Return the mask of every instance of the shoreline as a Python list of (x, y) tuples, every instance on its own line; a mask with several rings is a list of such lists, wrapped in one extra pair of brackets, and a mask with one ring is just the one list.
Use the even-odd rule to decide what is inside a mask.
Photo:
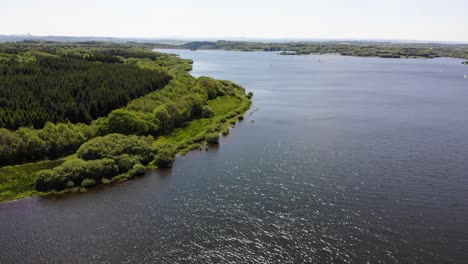
[[(284, 56), (324, 56), (328, 55), (333, 56), (352, 57), (361, 58), (371, 58), (392, 59), (429, 59), (444, 58), (442, 57), (433, 57), (411, 56), (387, 56), (383, 55), (365, 56), (350, 55), (338, 53), (300, 53), (288, 51), (275, 51), (253, 50), (229, 49), (202, 48), (194, 50), (192, 49), (176, 47), (172, 47), (170, 48), (155, 48), (158, 50), (180, 50), (199, 51), (197, 50), (204, 51), (224, 51), (243, 52), (248, 53), (253, 52), (272, 53), (276, 53), (277, 55)], [(462, 59), (464, 58), (454, 57), (445, 57), (447, 58)], [(467, 62), (461, 64), (468, 64)]]
[[(14, 202), (30, 198), (36, 197), (57, 196), (75, 193), (85, 193), (91, 188), (77, 187), (76, 188), (59, 191), (39, 192), (35, 190), (31, 191), (31, 193), (23, 195), (19, 195), (18, 198), (10, 199), (0, 200), (0, 205)], [(223, 131), (225, 129), (231, 130), (235, 128), (238, 122), (244, 121), (239, 119), (239, 117), (246, 113), (252, 107), (252, 102), (250, 101), (244, 101), (240, 107), (230, 111), (228, 115), (232, 115), (232, 117), (225, 122), (225, 126), (216, 131), (224, 136), (228, 136), (229, 132), (225, 135)], [(198, 142), (196, 142), (190, 145), (184, 145), (179, 142), (177, 148), (179, 148), (174, 159), (175, 160), (180, 157), (184, 156), (190, 152), (203, 151), (207, 151), (210, 146), (216, 146), (219, 144), (210, 144), (205, 140)], [(122, 174), (116, 176), (106, 183), (97, 185), (92, 188), (102, 188), (106, 186), (111, 186), (116, 184), (123, 183), (136, 177), (146, 177), (147, 170), (162, 169), (167, 169), (165, 168), (158, 168), (153, 162), (146, 166), (145, 167), (145, 174), (141, 176), (127, 177), (122, 177)], [(46, 160), (16, 165), (12, 165), (1, 167), (0, 170), (17, 167), (38, 165), (44, 163), (50, 163), (63, 162), (72, 158), (76, 155), (74, 154), (54, 160)], [(185, 127), (172, 132), (170, 135), (158, 137), (155, 141), (155, 144), (163, 138), (169, 138), (180, 132), (188, 129), (193, 122), (200, 121), (198, 120), (193, 120)], [(198, 138), (194, 136), (186, 139), (191, 140)], [(210, 118), (213, 122), (217, 120), (216, 118)]]

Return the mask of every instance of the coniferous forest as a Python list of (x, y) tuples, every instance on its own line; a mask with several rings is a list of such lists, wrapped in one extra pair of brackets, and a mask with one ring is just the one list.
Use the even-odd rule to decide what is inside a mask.
[[(100, 56), (105, 62), (74, 58), (70, 56), (61, 57), (47, 54), (37, 56), (33, 59), (22, 62), (17, 60), (7, 59), (0, 61), (0, 127), (11, 129), (16, 129), (23, 126), (32, 126), (36, 128), (42, 128), (46, 122), (57, 122), (88, 123), (97, 118), (108, 114), (111, 110), (124, 106), (127, 102), (163, 87), (170, 81), (170, 76), (165, 73), (139, 68), (133, 65), (106, 62), (106, 57)], [(107, 61), (115, 62), (119, 58), (112, 56), (107, 56)], [(99, 56), (93, 56), (91, 60), (96, 60)], [(108, 60), (109, 57), (115, 60)]]

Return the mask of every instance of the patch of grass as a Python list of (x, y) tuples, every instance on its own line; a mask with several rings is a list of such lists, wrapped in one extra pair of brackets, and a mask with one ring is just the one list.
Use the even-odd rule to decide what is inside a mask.
[[(240, 116), (247, 110), (248, 110), (251, 104), (250, 100), (244, 96), (222, 96), (208, 102), (214, 113), (213, 117), (191, 121), (187, 126), (174, 130), (170, 135), (159, 137), (155, 142), (156, 145), (161, 144), (167, 144), (167, 143), (175, 145), (178, 151), (178, 154), (185, 154), (187, 151), (201, 147), (200, 142), (206, 142), (206, 133), (216, 133), (223, 132), (226, 136), (229, 132), (228, 127), (229, 123), (226, 123), (227, 118)], [(236, 124), (235, 118), (232, 120)]]
[(201, 119), (192, 121), (185, 127), (174, 130), (170, 135), (164, 136), (159, 137), (156, 141), (157, 144), (169, 143), (173, 144), (177, 144), (189, 139), (195, 138), (196, 136), (205, 131), (207, 126), (210, 122), (211, 117), (210, 119)]
[(0, 202), (3, 202), (11, 200), (15, 200), (38, 194), (38, 192), (34, 190), (34, 184), (36, 180), (36, 173), (41, 170), (47, 169), (51, 169), (60, 165), (69, 159), (73, 158), (73, 155), (61, 159), (48, 161), (44, 161), (12, 166), (8, 166), (0, 168)]
[(237, 109), (242, 102), (242, 100), (236, 97), (232, 96), (222, 96), (224, 97), (219, 97), (213, 100), (209, 101), (209, 104), (213, 110), (215, 117), (218, 116), (223, 116), (228, 114)]

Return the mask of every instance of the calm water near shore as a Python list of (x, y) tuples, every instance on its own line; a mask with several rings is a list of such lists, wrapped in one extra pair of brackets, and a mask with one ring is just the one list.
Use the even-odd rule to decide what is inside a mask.
[(254, 105), (245, 118), (218, 147), (200, 152), (196, 151), (178, 159), (171, 170), (152, 170), (144, 177), (111, 187), (97, 188), (86, 193), (42, 198), (31, 198), (0, 205), (0, 263), (367, 263), (468, 263), (468, 81), (462, 77), (468, 73), (468, 68), (457, 59), (440, 58), (431, 60), (362, 58), (333, 56), (280, 56), (273, 53), (251, 52), (174, 50), (182, 57), (195, 60), (192, 74), (231, 80), (254, 92)]

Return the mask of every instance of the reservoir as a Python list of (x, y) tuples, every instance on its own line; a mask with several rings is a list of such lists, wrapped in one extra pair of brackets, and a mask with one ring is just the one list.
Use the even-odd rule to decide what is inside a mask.
[(388, 59), (347, 57), (332, 55), (286, 56), (264, 52), (164, 50), (194, 61), (193, 75), (230, 80), (243, 86), (254, 93), (253, 105), (244, 118), (217, 147), (210, 147), (208, 151), (194, 151), (177, 159), (171, 170), (149, 170), (146, 176), (110, 187), (100, 187), (83, 194), (30, 198), (0, 205), (0, 263), (468, 263), (468, 82), (464, 77), (468, 69), (459, 59)]

